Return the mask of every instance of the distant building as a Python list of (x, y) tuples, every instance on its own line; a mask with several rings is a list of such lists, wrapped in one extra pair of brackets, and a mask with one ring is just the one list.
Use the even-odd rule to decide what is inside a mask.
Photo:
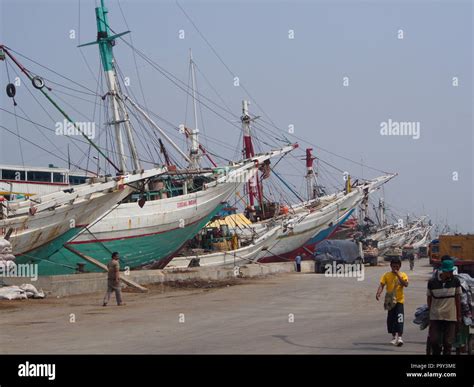
[(49, 167), (34, 167), (11, 165), (0, 164), (0, 195), (5, 197), (10, 200), (24, 196), (29, 196), (37, 194), (46, 194), (56, 192), (67, 188), (72, 185), (84, 184), (88, 178), (92, 177), (92, 175), (81, 174), (77, 173), (72, 173), (67, 169), (54, 167), (50, 165)]

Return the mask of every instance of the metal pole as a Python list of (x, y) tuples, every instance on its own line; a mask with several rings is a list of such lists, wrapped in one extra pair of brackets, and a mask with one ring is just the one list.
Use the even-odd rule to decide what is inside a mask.
[(193, 162), (192, 168), (199, 168), (199, 162), (200, 158), (199, 151), (199, 136), (198, 121), (196, 101), (196, 88), (195, 73), (195, 69), (193, 60), (192, 56), (192, 52), (190, 49), (190, 59), (192, 82), (193, 105), (194, 117), (194, 128), (191, 134), (191, 152), (190, 156)]

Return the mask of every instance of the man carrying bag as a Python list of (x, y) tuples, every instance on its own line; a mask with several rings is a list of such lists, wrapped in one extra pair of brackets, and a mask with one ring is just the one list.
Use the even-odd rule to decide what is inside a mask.
[(386, 292), (384, 304), (384, 309), (387, 310), (387, 330), (392, 336), (391, 344), (397, 346), (403, 346), (403, 341), (402, 337), (404, 324), (404, 287), (408, 287), (408, 277), (405, 273), (400, 271), (401, 265), (401, 260), (398, 258), (393, 258), (390, 263), (391, 271), (386, 273), (381, 277), (379, 286), (376, 295), (377, 302), (379, 300), (383, 290), (386, 286)]

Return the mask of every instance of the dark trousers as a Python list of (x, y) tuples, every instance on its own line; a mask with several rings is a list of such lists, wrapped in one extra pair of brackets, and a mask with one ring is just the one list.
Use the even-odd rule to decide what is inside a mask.
[(456, 333), (456, 321), (430, 320), (429, 331), (429, 339), (431, 346), (433, 355), (441, 355), (441, 341), (442, 343), (443, 351), (443, 355), (450, 355), (452, 350), (452, 346), (454, 342)]
[(404, 305), (401, 303), (397, 303), (392, 309), (388, 311), (387, 318), (387, 331), (393, 335), (397, 334), (402, 337), (404, 325)]
[(297, 262), (296, 266), (296, 270), (297, 272), (301, 272), (301, 264), (298, 264)]

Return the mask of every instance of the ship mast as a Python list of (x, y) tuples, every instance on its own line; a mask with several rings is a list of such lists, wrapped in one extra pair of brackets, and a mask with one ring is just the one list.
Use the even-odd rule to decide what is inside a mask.
[(132, 165), (134, 170), (141, 170), (141, 167), (136, 147), (128, 114), (121, 96), (120, 87), (117, 78), (116, 70), (114, 65), (113, 48), (115, 44), (115, 39), (130, 32), (128, 31), (114, 35), (110, 34), (110, 29), (107, 15), (108, 11), (104, 5), (104, 0), (101, 0), (101, 5), (95, 9), (96, 13), (97, 27), (97, 41), (80, 45), (79, 47), (95, 44), (98, 44), (103, 68), (107, 84), (108, 90), (107, 96), (109, 97), (110, 104), (113, 116), (113, 121), (109, 123), (114, 126), (117, 151), (120, 167), (123, 172), (127, 171), (126, 160), (121, 125), (123, 122), (132, 160)]
[(313, 162), (316, 158), (312, 154), (312, 148), (307, 148), (306, 151), (306, 177), (305, 175), (307, 186), (307, 200), (311, 200), (319, 196), (318, 189), (316, 182), (316, 178), (313, 167)]
[[(242, 100), (242, 114), (241, 118), (243, 134), (243, 143), (245, 158), (249, 159), (250, 158), (254, 157), (255, 153), (254, 151), (251, 133), (251, 128), (250, 124), (253, 119), (250, 117), (248, 107), (250, 103), (246, 100)], [(253, 207), (255, 197), (257, 196), (260, 205), (262, 205), (262, 190), (258, 180), (258, 175), (256, 174), (249, 180), (248, 185), (249, 204)]]
[(195, 66), (192, 55), (192, 51), (190, 49), (190, 65), (192, 81), (193, 110), (194, 112), (194, 128), (190, 134), (191, 139), (190, 160), (191, 158), (190, 168), (194, 169), (198, 169), (200, 165), (200, 161), (201, 155), (199, 151), (200, 150), (199, 137), (198, 121), (197, 108), (196, 89), (195, 70)]

